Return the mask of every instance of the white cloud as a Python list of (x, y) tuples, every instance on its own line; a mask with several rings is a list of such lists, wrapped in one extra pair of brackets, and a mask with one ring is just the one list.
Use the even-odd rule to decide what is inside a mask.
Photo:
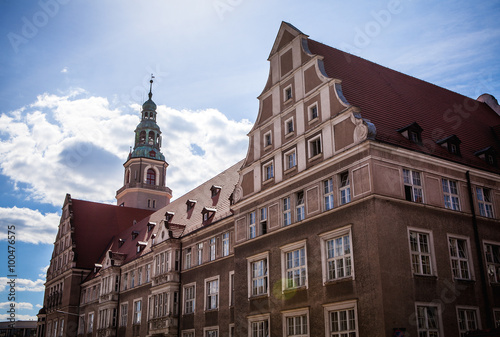
[[(15, 225), (16, 241), (19, 241), (36, 244), (40, 243), (45, 244), (52, 244), (57, 233), (57, 227), (59, 223), (59, 215), (55, 213), (51, 213), (43, 214), (38, 211), (27, 208), (20, 208), (14, 207), (12, 208), (0, 208), (0, 227), (5, 228), (9, 228), (8, 226)], [(0, 240), (6, 240), (8, 236), (3, 236)], [(43, 274), (43, 278), (45, 278), (45, 274)]]
[[(31, 292), (41, 292), (45, 290), (44, 284), (45, 280), (38, 279), (35, 281), (27, 279), (16, 279), (15, 282), (16, 288), (16, 292), (20, 292), (24, 291)], [(8, 283), (11, 279), (4, 277), (0, 277), (0, 292), (1, 292), (7, 289)]]
[[(20, 192), (27, 193), (32, 200), (60, 206), (67, 192), (75, 198), (103, 202), (114, 202), (115, 192), (123, 185), (123, 163), (127, 157), (130, 145), (133, 145), (135, 128), (139, 122), (140, 106), (134, 105), (126, 112), (111, 108), (106, 98), (87, 95), (83, 89), (75, 89), (66, 95), (43, 94), (37, 97), (37, 101), (10, 113), (0, 115), (0, 140), (1, 172), (12, 180)], [(163, 152), (169, 165), (167, 173), (167, 185), (173, 189), (174, 196), (179, 196), (233, 164), (245, 156), (248, 143), (246, 133), (252, 128), (248, 120), (236, 121), (230, 120), (220, 112), (214, 109), (195, 111), (179, 111), (158, 105), (158, 123), (163, 133)]]
[(15, 307), (16, 311), (25, 309), (28, 310), (33, 310), (33, 304), (26, 302), (15, 303), (16, 302), (1, 302), (0, 305), (0, 309), (7, 309), (11, 308), (11, 304), (14, 303), (15, 305)]
[(61, 71), (61, 73), (67, 73), (68, 71), (68, 67), (64, 67)]
[[(23, 320), (23, 321), (27, 321), (31, 320), (32, 321), (36, 321), (37, 319), (37, 317), (33, 315), (22, 315), (16, 314), (16, 321)], [(10, 315), (8, 314), (0, 314), (0, 320), (2, 321), (6, 321), (9, 319)]]
[(47, 271), (50, 265), (50, 264), (42, 268), (39, 269), (43, 272), (39, 274), (38, 277), (42, 278), (40, 279), (45, 279), (46, 277)]

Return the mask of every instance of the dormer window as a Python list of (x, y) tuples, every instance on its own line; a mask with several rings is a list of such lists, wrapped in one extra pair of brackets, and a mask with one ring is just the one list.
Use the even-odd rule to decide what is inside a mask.
[(118, 244), (119, 248), (122, 247), (126, 240), (125, 239), (121, 239), (121, 238), (118, 240)]
[(485, 148), (474, 153), (475, 155), (484, 160), (490, 165), (495, 166), (497, 166), (496, 151), (490, 146), (486, 148)]
[(459, 146), (461, 142), (459, 138), (455, 135), (453, 135), (446, 138), (437, 141), (436, 143), (446, 148), (451, 153), (456, 155), (460, 155), (460, 148)]
[(401, 135), (408, 139), (412, 142), (417, 144), (421, 144), (422, 142), (421, 134), (423, 130), (416, 122), (413, 122), (413, 123), (403, 128), (397, 130), (397, 132), (401, 133)]
[(132, 237), (132, 241), (133, 240), (138, 236), (139, 232), (137, 231), (132, 231), (131, 233)]
[(95, 263), (94, 266), (94, 273), (96, 273), (102, 268), (102, 264)]
[(211, 196), (212, 198), (218, 195), (221, 190), (222, 187), (221, 186), (213, 185), (212, 186), (210, 190), (211, 190)]
[(148, 222), (147, 226), (148, 230), (148, 232), (152, 230), (156, 225), (156, 222)]
[(167, 211), (165, 214), (165, 219), (166, 223), (170, 223), (171, 222), (173, 218), (175, 213), (170, 211)]
[(187, 209), (187, 211), (189, 211), (194, 208), (195, 204), (196, 204), (196, 200), (195, 200), (190, 199), (186, 201)]
[(204, 207), (202, 211), (203, 221), (204, 222), (206, 222), (210, 220), (214, 215), (216, 211), (216, 209), (207, 207)]
[(138, 253), (144, 249), (147, 245), (147, 242), (139, 241), (138, 241), (136, 245), (137, 249), (137, 253)]

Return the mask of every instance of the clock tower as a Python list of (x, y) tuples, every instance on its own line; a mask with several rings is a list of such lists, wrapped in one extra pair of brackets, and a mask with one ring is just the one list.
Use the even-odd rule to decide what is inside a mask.
[(156, 122), (156, 105), (152, 99), (152, 91), (153, 75), (150, 81), (149, 99), (142, 105), (141, 120), (135, 130), (135, 141), (133, 150), (129, 154), (128, 159), (124, 164), (124, 185), (116, 193), (117, 205), (146, 209), (158, 209), (168, 205), (172, 196), (172, 192), (170, 188), (166, 187), (166, 172), (168, 165), (163, 154), (161, 152), (161, 132), (159, 127)]

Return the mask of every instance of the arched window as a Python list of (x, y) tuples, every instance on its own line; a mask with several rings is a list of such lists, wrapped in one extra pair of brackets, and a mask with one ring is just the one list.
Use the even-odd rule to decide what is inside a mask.
[(155, 135), (153, 131), (150, 131), (149, 134), (148, 141), (149, 145), (153, 145), (154, 143)]
[(140, 134), (140, 141), (139, 139), (140, 144), (144, 144), (145, 143), (146, 133), (145, 131), (141, 131)]
[(150, 169), (147, 170), (147, 176), (146, 183), (151, 185), (155, 185), (156, 178), (156, 174), (154, 170), (150, 168)]
[(126, 176), (126, 180), (125, 183), (128, 184), (130, 183), (130, 170), (127, 170)]

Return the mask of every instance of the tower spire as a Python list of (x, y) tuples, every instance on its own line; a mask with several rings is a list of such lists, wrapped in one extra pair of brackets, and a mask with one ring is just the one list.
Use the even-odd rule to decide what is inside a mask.
[(148, 95), (148, 96), (151, 101), (152, 95), (152, 89), (153, 79), (155, 78), (153, 74), (151, 74), (150, 85), (150, 91)]

